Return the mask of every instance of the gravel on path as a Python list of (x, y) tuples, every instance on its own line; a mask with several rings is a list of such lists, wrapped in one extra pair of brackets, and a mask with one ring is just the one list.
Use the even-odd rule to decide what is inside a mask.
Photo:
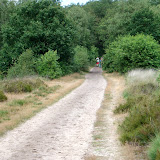
[(96, 113), (100, 106), (103, 99), (105, 89), (107, 84), (105, 79), (103, 78), (101, 68), (95, 67), (86, 75), (86, 79), (84, 83), (79, 87), (66, 96), (58, 102), (37, 114), (37, 115), (18, 127), (8, 133), (0, 139), (0, 159), (3, 160), (81, 160), (87, 151), (89, 143), (92, 139), (92, 134), (94, 123), (96, 119)]

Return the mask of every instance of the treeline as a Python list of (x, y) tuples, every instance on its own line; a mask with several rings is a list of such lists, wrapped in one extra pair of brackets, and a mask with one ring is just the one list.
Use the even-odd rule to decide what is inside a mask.
[[(105, 54), (104, 59), (103, 68), (110, 72), (114, 71), (123, 72), (139, 67), (146, 68), (157, 68), (159, 63), (154, 64), (154, 59), (160, 60), (159, 55), (154, 56), (150, 53), (154, 45), (148, 48), (143, 47), (147, 44), (145, 36), (148, 35), (152, 37), (147, 39), (156, 44), (160, 42), (160, 23), (159, 0), (107, 0), (91, 1), (84, 5), (73, 5), (65, 7), (60, 6), (60, 2), (56, 0), (32, 0), (18, 1), (0, 0), (0, 73), (1, 77), (16, 77), (35, 74), (52, 78), (67, 74), (84, 69), (83, 64), (85, 64), (85, 69), (86, 71), (89, 64), (94, 63), (96, 56), (101, 56)], [(47, 59), (54, 59), (56, 62), (55, 68), (59, 68), (53, 76), (49, 76), (50, 73), (41, 73), (43, 72), (47, 72), (47, 68), (50, 62), (41, 62)], [(78, 54), (79, 50), (85, 50), (84, 61), (80, 55), (82, 64), (75, 64), (79, 63), (74, 56)], [(135, 57), (139, 58), (139, 54), (144, 54), (144, 58), (147, 51), (147, 57), (148, 64), (140, 62)], [(27, 65), (23, 66), (22, 65), (19, 59), (21, 55), (29, 58), (27, 59), (33, 59), (29, 62), (26, 62)], [(136, 41), (142, 41), (143, 45), (139, 44), (135, 46)], [(128, 57), (128, 50), (131, 52), (132, 57)], [(125, 41), (122, 37), (130, 35)], [(132, 39), (135, 39), (135, 45), (132, 43)], [(49, 52), (49, 51), (55, 54), (45, 54)], [(122, 40), (125, 45), (121, 46)], [(133, 47), (132, 52), (128, 49)], [(121, 62), (120, 67), (116, 66)], [(137, 33), (142, 35), (137, 37)], [(115, 47), (116, 43), (120, 47)], [(156, 48), (156, 53), (160, 48)], [(45, 58), (47, 55), (52, 57)], [(24, 71), (17, 72), (17, 70), (22, 70)], [(43, 68), (40, 72), (39, 68)], [(26, 68), (27, 71), (23, 70)]]
[[(10, 78), (21, 77), (37, 74), (44, 77), (54, 78), (77, 71), (83, 70), (87, 70), (88, 66), (93, 63), (98, 55), (98, 49), (95, 45), (96, 37), (92, 30), (92, 26), (94, 26), (94, 17), (81, 6), (70, 6), (65, 8), (61, 7), (59, 1), (43, 0), (34, 0), (14, 2), (14, 1), (1, 0), (0, 5), (0, 24), (1, 22), (0, 31), (0, 72), (1, 77), (6, 77)], [(79, 54), (83, 52), (83, 56)]]

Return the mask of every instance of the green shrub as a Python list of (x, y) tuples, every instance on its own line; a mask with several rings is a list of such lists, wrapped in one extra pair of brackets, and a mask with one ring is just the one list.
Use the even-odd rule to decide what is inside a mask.
[(150, 145), (148, 152), (148, 156), (150, 160), (159, 160), (160, 158), (160, 134), (157, 134), (159, 135), (155, 135), (157, 136), (153, 139), (151, 144)]
[(3, 92), (4, 91), (0, 91), (0, 102), (6, 101), (7, 99), (7, 98)]
[(62, 72), (63, 77), (65, 75), (70, 74), (74, 72), (74, 66), (70, 64), (64, 62), (60, 62), (60, 65)]
[(148, 152), (148, 156), (150, 160), (159, 160), (160, 158), (160, 134), (157, 134), (159, 135), (155, 135), (157, 136), (153, 139), (151, 144), (150, 145)]
[(43, 81), (39, 79), (32, 79), (34, 78), (30, 79), (29, 78), (27, 79), (20, 79), (10, 80), (4, 81), (3, 86), (4, 91), (9, 92), (19, 93), (22, 92), (30, 92), (34, 89), (39, 87), (45, 85)]
[(128, 91), (131, 91), (129, 95), (125, 104), (119, 106), (115, 111), (115, 113), (125, 112), (129, 111), (129, 115), (125, 119), (120, 126), (121, 134), (121, 141), (124, 143), (128, 141), (136, 142), (140, 144), (145, 144), (149, 141), (151, 136), (153, 136), (156, 131), (156, 130), (160, 130), (159, 124), (160, 108), (160, 87), (155, 86), (150, 84), (143, 84), (145, 85), (141, 85), (133, 87)]
[(53, 79), (56, 78), (60, 77), (62, 75), (62, 71), (59, 64), (57, 60), (58, 60), (57, 51), (53, 51), (49, 50), (48, 52), (41, 56), (38, 60), (36, 64), (36, 67), (38, 72), (41, 76)]
[(16, 62), (15, 65), (8, 70), (8, 75), (6, 76), (10, 79), (11, 78), (23, 77), (28, 76), (35, 75), (35, 59), (33, 55), (33, 52), (29, 49), (28, 49), (19, 56), (17, 64)]
[(77, 70), (78, 71), (87, 71), (89, 66), (88, 52), (87, 48), (81, 46), (77, 46), (74, 50), (75, 52), (74, 59), (74, 63), (75, 67)]
[(3, 72), (0, 71), (0, 79), (1, 81), (4, 77)]
[(133, 69), (138, 68), (159, 68), (160, 66), (160, 45), (154, 40), (152, 36), (140, 34), (139, 35), (133, 36), (128, 35), (123, 37), (119, 37), (117, 40), (110, 44), (108, 49), (106, 49), (106, 54), (104, 55), (103, 64), (103, 69), (108, 71), (109, 72), (118, 71), (116, 72), (124, 73)]
[[(127, 95), (126, 98), (126, 103), (120, 105), (114, 112), (116, 113), (127, 112), (129, 113), (120, 126), (120, 131), (121, 135), (120, 138), (121, 142), (125, 143), (126, 142), (135, 142), (139, 144), (143, 145), (147, 144), (150, 140), (150, 137), (154, 136), (157, 131), (160, 132), (160, 123), (159, 119), (160, 115), (160, 87), (158, 83), (156, 81), (156, 73), (155, 71), (147, 70), (149, 71), (145, 70), (144, 71), (143, 73), (142, 70), (138, 70), (128, 74), (127, 79), (127, 84), (128, 86), (126, 90)], [(139, 76), (139, 81), (138, 79), (137, 81), (139, 73), (143, 75)]]
[(158, 74), (157, 79), (156, 79), (159, 84), (160, 82), (160, 74)]

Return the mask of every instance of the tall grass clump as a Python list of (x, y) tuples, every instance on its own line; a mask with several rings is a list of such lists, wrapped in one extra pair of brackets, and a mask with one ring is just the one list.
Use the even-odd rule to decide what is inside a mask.
[(158, 72), (156, 70), (150, 69), (135, 69), (137, 70), (133, 70), (129, 72), (128, 71), (127, 78), (127, 83), (131, 83), (128, 85), (133, 85), (131, 84), (136, 85), (138, 83), (145, 83), (143, 82), (148, 83), (157, 83), (156, 77), (157, 79), (158, 75)]
[(136, 70), (129, 72), (126, 79), (127, 83), (127, 88), (125, 92), (127, 93), (126, 99), (126, 103), (120, 105), (115, 111), (117, 113), (124, 112), (128, 112), (129, 114), (128, 115), (120, 126), (120, 129), (121, 135), (120, 139), (123, 143), (128, 142), (135, 142), (139, 144), (143, 145), (147, 144), (150, 140), (151, 137), (155, 135), (156, 132), (160, 131), (160, 118), (159, 120), (160, 114), (160, 87), (158, 82), (156, 81), (157, 77), (157, 72), (153, 70)]
[(2, 102), (7, 100), (7, 96), (5, 95), (3, 91), (0, 91), (0, 102)]
[(16, 93), (26, 92), (30, 92), (35, 89), (40, 87), (41, 86), (45, 86), (45, 84), (41, 79), (37, 78), (21, 78), (23, 79), (18, 78), (20, 79), (7, 80), (3, 80), (5, 81), (1, 82), (3, 86), (3, 90), (6, 92), (10, 92), (11, 94), (11, 92)]
[(157, 134), (155, 138), (153, 139), (151, 144), (150, 145), (148, 152), (148, 156), (150, 160), (159, 160), (160, 158), (160, 134)]

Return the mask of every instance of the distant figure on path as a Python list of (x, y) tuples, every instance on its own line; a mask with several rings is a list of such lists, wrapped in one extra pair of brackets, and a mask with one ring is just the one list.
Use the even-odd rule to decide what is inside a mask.
[(99, 57), (97, 57), (96, 60), (97, 63), (96, 64), (97, 68), (99, 65)]
[(102, 56), (99, 60), (99, 67), (102, 68), (102, 62), (103, 58)]
[(101, 57), (99, 60), (99, 68), (101, 68)]

